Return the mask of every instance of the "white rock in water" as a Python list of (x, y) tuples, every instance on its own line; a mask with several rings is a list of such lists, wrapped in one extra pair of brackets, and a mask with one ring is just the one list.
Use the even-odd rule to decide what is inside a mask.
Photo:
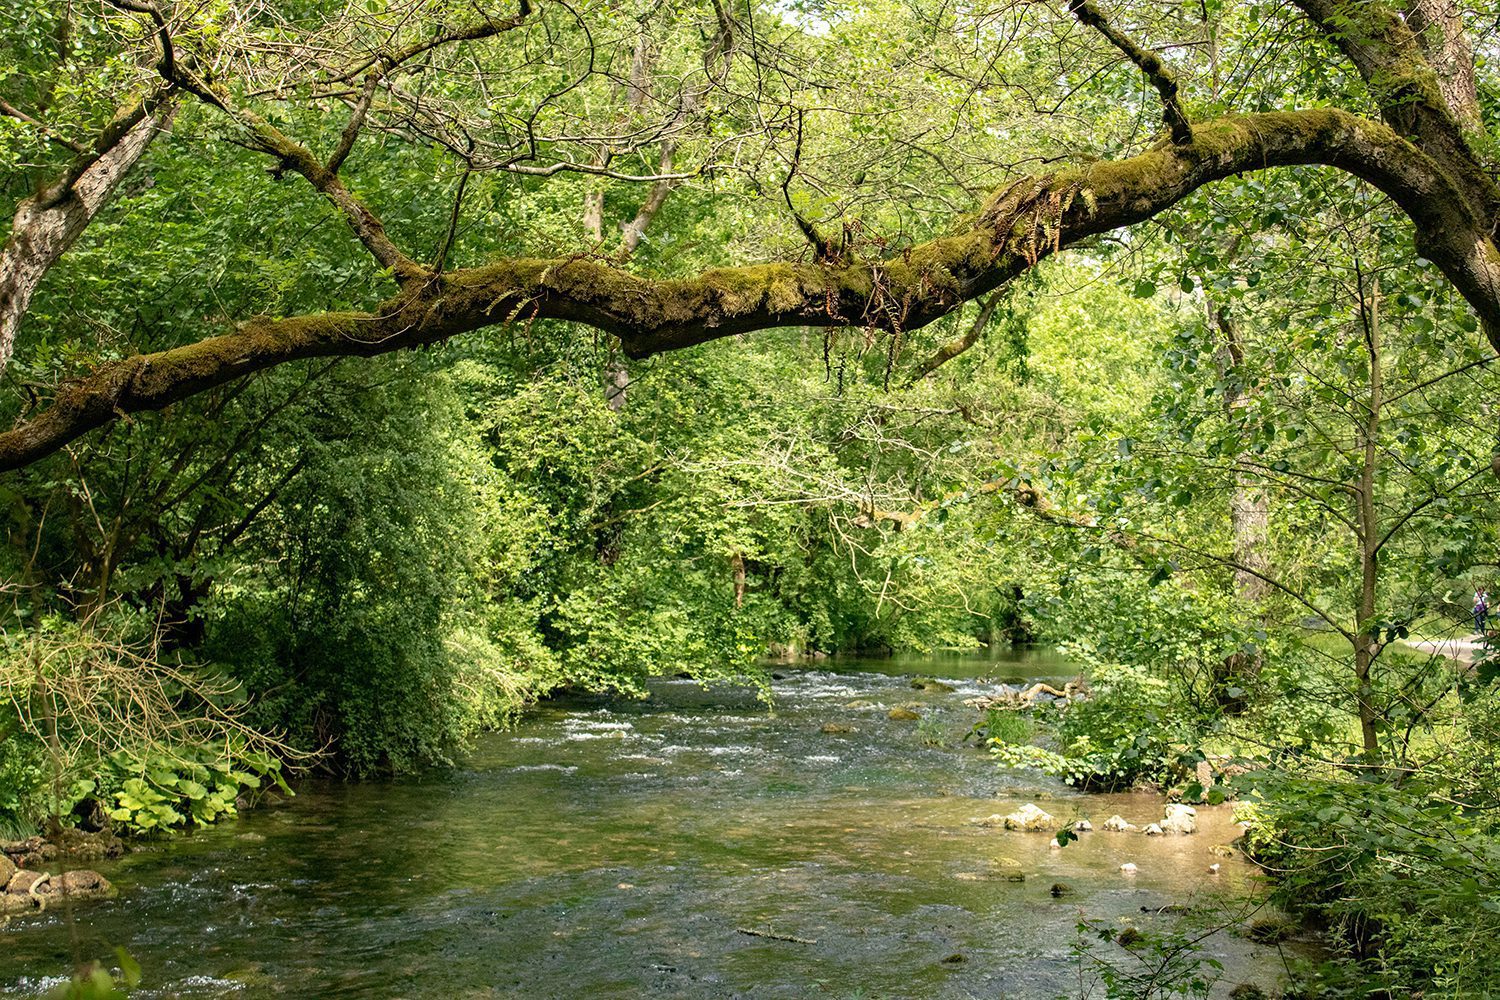
[(1133, 875), (1137, 873), (1138, 869), (1135, 863), (1127, 862), (1121, 865), (1119, 870), (1122, 874), (1129, 875)]
[(1049, 850), (1060, 850), (1064, 846), (1054, 837), (1049, 844)]
[(1004, 818), (1004, 825), (1007, 830), (1034, 831), (1049, 831), (1055, 829), (1056, 823), (1052, 817), (1034, 804), (1029, 803)]
[(1143, 832), (1148, 836), (1159, 836), (1163, 834), (1163, 830), (1158, 824), (1152, 823), (1145, 827)]
[(1103, 827), (1104, 830), (1114, 832), (1132, 832), (1139, 829), (1119, 815), (1114, 815), (1104, 822)]
[(1165, 833), (1186, 835), (1195, 833), (1197, 829), (1196, 820), (1196, 811), (1192, 806), (1175, 803), (1165, 806), (1165, 816), (1159, 825)]
[(1085, 819), (1076, 822), (1073, 826), (1074, 832), (1093, 832), (1093, 826), (1089, 820)]
[(1218, 863), (1214, 863), (1207, 869), (1207, 873), (1211, 875), (1218, 875), (1221, 869), (1221, 865)]

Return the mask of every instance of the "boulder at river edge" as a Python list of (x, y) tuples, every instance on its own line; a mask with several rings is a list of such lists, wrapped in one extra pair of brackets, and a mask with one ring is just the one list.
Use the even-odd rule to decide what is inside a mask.
[(1056, 822), (1053, 817), (1032, 803), (1028, 803), (1019, 809), (1003, 818), (1005, 829), (1033, 832), (1040, 831), (1050, 831), (1056, 828)]
[(1165, 816), (1159, 825), (1163, 833), (1184, 835), (1196, 833), (1196, 810), (1192, 807), (1187, 805), (1172, 803), (1165, 806)]
[(43, 909), (56, 899), (63, 898), (74, 901), (105, 899), (115, 895), (114, 887), (99, 873), (87, 870), (75, 870), (54, 876), (47, 873), (21, 869), (12, 874), (0, 896), (0, 914), (14, 914)]
[(114, 887), (98, 872), (83, 869), (51, 874), (63, 865), (55, 863), (60, 859), (89, 860), (117, 856), (124, 851), (121, 842), (111, 834), (65, 830), (51, 838), (34, 837), (18, 841), (0, 843), (0, 916), (44, 909), (55, 899), (86, 900), (109, 898), (115, 895)]

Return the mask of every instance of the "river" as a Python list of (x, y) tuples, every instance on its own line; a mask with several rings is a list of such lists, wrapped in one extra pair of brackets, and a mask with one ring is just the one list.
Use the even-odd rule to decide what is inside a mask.
[[(1054, 656), (1036, 654), (831, 662), (779, 668), (770, 708), (747, 689), (658, 680), (644, 702), (569, 697), (539, 706), (510, 731), (487, 737), (453, 770), (387, 783), (304, 782), (297, 797), (204, 830), (158, 842), (100, 868), (121, 890), (117, 900), (16, 920), (0, 931), (0, 995), (39, 995), (77, 955), (99, 958), (124, 945), (145, 967), (148, 997), (572, 998), (577, 997), (974, 997), (1043, 1000), (1080, 996), (1076, 925), (1084, 918), (1160, 931), (1209, 920), (1158, 913), (1159, 908), (1236, 906), (1255, 889), (1250, 866), (1210, 851), (1237, 835), (1227, 807), (1200, 809), (1200, 833), (1182, 838), (1094, 831), (1062, 850), (1049, 850), (1049, 837), (982, 827), (973, 821), (1033, 801), (1060, 819), (1090, 818), (1096, 826), (1115, 812), (1139, 824), (1161, 818), (1161, 801), (1153, 795), (1083, 795), (1035, 771), (1004, 770), (959, 738), (977, 716), (961, 702), (1004, 681), (1059, 678), (1068, 668)], [(1216, 997), (1243, 980), (1272, 988), (1282, 959), (1236, 933), (1219, 932), (1202, 941), (1204, 952), (1227, 968)], [(916, 674), (945, 678), (953, 692), (912, 690)], [(887, 719), (890, 707), (919, 704), (921, 724)], [(1099, 955), (1134, 961), (1116, 945), (1099, 945)]]

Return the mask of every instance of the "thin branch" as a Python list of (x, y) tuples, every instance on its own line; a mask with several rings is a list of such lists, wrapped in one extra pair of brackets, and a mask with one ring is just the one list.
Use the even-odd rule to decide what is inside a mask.
[(945, 344), (920, 364), (909, 380), (908, 385), (914, 385), (935, 371), (944, 364), (973, 347), (984, 333), (1007, 290), (1003, 287), (993, 293), (984, 301), (978, 316), (963, 334)]
[(1171, 133), (1173, 141), (1179, 144), (1186, 144), (1193, 141), (1191, 124), (1179, 101), (1177, 79), (1158, 55), (1142, 47), (1127, 34), (1114, 27), (1089, 0), (1069, 0), (1068, 9), (1082, 24), (1099, 32), (1139, 68), (1159, 94), (1163, 104), (1163, 118)]
[(814, 224), (800, 213), (793, 203), (789, 190), (792, 180), (799, 174), (803, 143), (803, 134), (804, 112), (799, 108), (796, 113), (795, 143), (792, 162), (786, 174), (781, 187), (783, 198), (799, 229), (814, 249), (816, 259), (821, 261), (838, 259), (838, 254), (827, 240), (819, 232)]
[(81, 156), (87, 156), (90, 152), (89, 147), (59, 134), (53, 129), (38, 119), (21, 111), (0, 98), (0, 115), (12, 117), (31, 125), (38, 129), (46, 138)]

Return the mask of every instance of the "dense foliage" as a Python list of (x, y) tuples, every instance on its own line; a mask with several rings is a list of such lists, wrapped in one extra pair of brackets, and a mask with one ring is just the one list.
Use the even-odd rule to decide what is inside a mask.
[[(1316, 2), (1121, 6), (1117, 23), (1143, 39), (1175, 38), (1170, 79), (1088, 20), (1092, 5), (776, 4), (535, 4), (467, 19), (480, 5), (372, 0), (367, 5), (89, 3), (0, 9), (0, 156), (5, 194), (24, 209), (146, 110), (158, 124), (35, 287), (0, 384), (0, 417), (20, 435), (148, 354), (186, 378), (166, 393), (116, 393), (77, 436), (52, 442), (0, 479), (6, 538), (0, 553), (0, 836), (55, 822), (148, 831), (216, 821), (305, 766), (361, 777), (449, 763), (473, 737), (560, 688), (635, 694), (657, 673), (760, 679), (766, 656), (960, 647), (1013, 639), (1063, 644), (1089, 675), (1090, 698), (1028, 717), (999, 713), (981, 727), (1003, 764), (1044, 768), (1090, 788), (1162, 787), (1202, 802), (1239, 795), (1252, 822), (1246, 847), (1279, 878), (1282, 900), (1330, 928), (1340, 963), (1309, 974), (1305, 996), (1480, 996), (1499, 975), (1496, 669), (1432, 655), (1432, 644), (1461, 634), (1473, 589), (1495, 582), (1499, 381), (1477, 299), (1386, 180), (1310, 167), (1232, 170), (1217, 186), (1140, 201), (1127, 234), (1081, 233), (1094, 189), (1024, 171), (1184, 147), (1180, 120), (1308, 107), (1378, 108), (1414, 142), (1430, 140), (1423, 112), (1440, 82), (1466, 155), (1492, 163), (1493, 66), (1479, 59), (1472, 117), (1430, 66), (1400, 88), (1359, 62), (1364, 21)], [(1011, 270), (932, 305), (973, 253), (900, 285), (940, 238), (969, 232), (1020, 197), (992, 257)], [(727, 309), (691, 316), (654, 357), (657, 316), (620, 320), (620, 299), (690, 310), (662, 288), (696, 289), (717, 303), (808, 297), (797, 322)], [(350, 318), (362, 331), (412, 316), (385, 341), (356, 337), (261, 364), (288, 328)], [(1421, 37), (1431, 50), (1455, 23), (1492, 48), (1494, 19), (1464, 5)], [(1326, 26), (1357, 72), (1304, 43)], [(580, 289), (547, 285), (571, 265), (590, 267)], [(521, 296), (507, 275), (548, 274)], [(6, 247), (27, 242), (24, 210)], [(623, 271), (684, 283), (627, 283)]]

